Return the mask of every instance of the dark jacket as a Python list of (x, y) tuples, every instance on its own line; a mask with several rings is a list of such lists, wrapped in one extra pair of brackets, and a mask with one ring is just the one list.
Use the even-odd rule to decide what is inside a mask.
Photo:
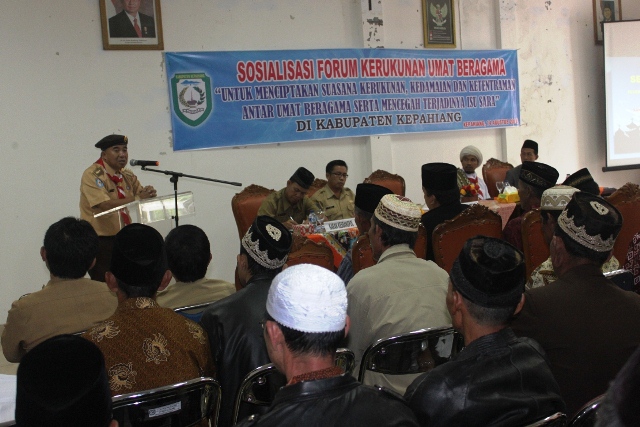
[(416, 419), (402, 398), (393, 392), (378, 389), (360, 384), (349, 374), (325, 379), (300, 382), (283, 388), (277, 393), (274, 401), (266, 414), (251, 416), (237, 426), (302, 426), (308, 427), (317, 426), (327, 427), (334, 426), (347, 426), (351, 427), (366, 426), (418, 426)]
[(512, 169), (508, 170), (505, 177), (505, 181), (508, 182), (512, 186), (517, 188), (519, 183), (519, 178), (522, 165), (518, 165)]
[(606, 391), (609, 383), (640, 343), (640, 295), (619, 288), (604, 277), (598, 266), (582, 265), (572, 269), (553, 282), (543, 287), (531, 289), (525, 293), (525, 305), (512, 326), (516, 334), (533, 338), (544, 348), (566, 404), (569, 416), (590, 400)]
[[(109, 19), (109, 36), (113, 38), (138, 38), (137, 34), (132, 24), (125, 11), (124, 10)], [(150, 16), (138, 12), (140, 19), (139, 25), (141, 30), (142, 38), (155, 38), (156, 36), (154, 19)]]
[(425, 229), (427, 236), (427, 241), (426, 260), (434, 260), (433, 241), (432, 235), (435, 228), (444, 221), (452, 219), (466, 209), (469, 205), (462, 204), (458, 199), (455, 202), (443, 205), (430, 210), (423, 215), (421, 221)]
[(422, 426), (515, 426), (528, 424), (557, 412), (564, 412), (565, 406), (560, 396), (558, 386), (552, 375), (543, 351), (535, 341), (527, 338), (517, 338), (509, 327), (498, 332), (484, 336), (472, 342), (452, 360), (417, 378), (407, 390), (405, 397)]
[[(266, 309), (266, 302), (271, 282), (275, 274), (259, 274), (252, 277), (248, 282), (245, 288), (211, 305), (203, 314), (200, 323), (208, 334), (211, 350), (219, 381), (222, 389), (222, 398), (218, 426), (231, 426), (236, 395), (243, 378), (252, 370), (270, 362), (260, 323), (263, 319)], [(255, 407), (259, 411), (265, 407)]]

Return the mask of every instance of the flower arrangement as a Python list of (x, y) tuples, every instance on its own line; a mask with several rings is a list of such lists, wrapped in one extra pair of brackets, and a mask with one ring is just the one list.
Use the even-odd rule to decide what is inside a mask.
[(478, 186), (475, 184), (471, 184), (463, 186), (460, 189), (460, 193), (462, 197), (470, 197), (477, 196), (478, 194)]

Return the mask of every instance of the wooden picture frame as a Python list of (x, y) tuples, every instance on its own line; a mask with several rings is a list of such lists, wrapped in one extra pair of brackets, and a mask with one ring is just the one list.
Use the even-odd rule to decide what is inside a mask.
[[(102, 29), (103, 49), (108, 50), (164, 50), (162, 27), (160, 0), (99, 0)], [(136, 13), (135, 19), (127, 12)], [(134, 23), (138, 24), (138, 28), (134, 28)]]
[(455, 8), (455, 0), (422, 0), (424, 37), (424, 48), (456, 48)]
[(593, 10), (594, 36), (595, 44), (602, 45), (603, 41), (602, 23), (606, 21), (622, 21), (621, 4), (621, 0), (593, 0)]

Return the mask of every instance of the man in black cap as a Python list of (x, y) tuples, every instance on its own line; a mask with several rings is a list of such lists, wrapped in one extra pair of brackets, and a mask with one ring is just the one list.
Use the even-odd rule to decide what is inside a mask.
[(540, 206), (542, 195), (544, 191), (554, 186), (559, 176), (558, 171), (554, 168), (541, 162), (530, 162), (528, 161), (523, 163), (521, 168), (518, 186), (518, 193), (520, 200), (520, 207), (522, 211), (522, 215), (512, 219), (507, 223), (503, 231), (504, 238), (519, 250), (523, 250), (522, 237), (522, 221), (525, 213)]
[(83, 334), (83, 337), (95, 343), (104, 353), (112, 395), (126, 394), (172, 384), (202, 376), (213, 376), (214, 370), (206, 334), (200, 326), (168, 308), (162, 308), (155, 301), (156, 292), (167, 286), (172, 276), (168, 269), (163, 238), (155, 229), (143, 224), (132, 224), (125, 227), (116, 235), (110, 269), (105, 275), (108, 287), (117, 294), (119, 305), (114, 315)]
[(427, 233), (427, 240), (426, 259), (434, 261), (434, 254), (431, 240), (434, 229), (440, 224), (455, 217), (468, 207), (460, 202), (460, 194), (457, 182), (457, 170), (454, 165), (446, 163), (430, 163), (422, 165), (422, 186), (425, 202), (429, 211), (423, 215), (421, 221)]
[(59, 335), (42, 342), (25, 356), (18, 367), (17, 378), (15, 420), (18, 426), (84, 427), (88, 426), (105, 427), (115, 427), (119, 424), (112, 419), (112, 402), (103, 354), (95, 345), (76, 335)]
[[(358, 230), (359, 236), (363, 236), (367, 234), (371, 225), (371, 219), (376, 208), (382, 197), (387, 194), (392, 194), (391, 190), (385, 187), (374, 184), (365, 183), (357, 184), (355, 199), (354, 219)], [(345, 285), (349, 283), (354, 274), (352, 260), (352, 250), (350, 249), (342, 260), (337, 272), (338, 276), (344, 281)]]
[(513, 323), (513, 328), (517, 335), (531, 337), (541, 344), (548, 356), (552, 371), (560, 387), (561, 394), (567, 405), (568, 414), (572, 414), (591, 399), (605, 392), (609, 383), (640, 343), (640, 295), (622, 290), (602, 275), (601, 266), (609, 256), (622, 225), (622, 216), (615, 207), (600, 197), (583, 192), (576, 192), (564, 211), (560, 214), (550, 247), (551, 259), (557, 280), (543, 287), (529, 290), (525, 295), (525, 304), (519, 316)]
[(222, 390), (221, 410), (219, 416), (219, 425), (226, 426), (232, 424), (232, 420), (236, 395), (243, 378), (252, 370), (270, 362), (266, 347), (260, 322), (263, 319), (267, 297), (272, 280), (281, 270), (288, 257), (292, 242), (291, 234), (279, 221), (267, 216), (258, 216), (241, 241), (240, 253), (237, 257), (237, 269), (239, 280), (243, 287), (240, 291), (209, 306), (203, 314), (200, 323), (207, 333)]
[(513, 314), (520, 311), (524, 303), (524, 279), (525, 267), (523, 255), (512, 246), (500, 239), (477, 235), (466, 242), (451, 271), (446, 301), (453, 325), (464, 337), (466, 348), (452, 360), (419, 377), (408, 387), (405, 397), (422, 426), (451, 426), (524, 425), (558, 412), (564, 412), (565, 406), (559, 394), (559, 389), (539, 344), (529, 338), (517, 338), (508, 325)]
[(576, 188), (581, 191), (584, 191), (596, 195), (600, 195), (600, 188), (595, 181), (587, 168), (583, 168), (572, 174), (566, 178), (562, 185), (564, 185)]
[(287, 182), (287, 187), (269, 195), (262, 203), (258, 211), (258, 215), (266, 215), (276, 219), (285, 225), (287, 229), (291, 230), (294, 225), (302, 223), (314, 208), (313, 204), (306, 194), (311, 185), (314, 181), (315, 177), (310, 171), (303, 167), (299, 167)]
[[(538, 157), (538, 143), (532, 140), (526, 139), (523, 144), (520, 153), (521, 162), (533, 162), (537, 161)], [(515, 187), (518, 187), (518, 182), (522, 165), (522, 164), (512, 169), (507, 172), (505, 179), (506, 182)]]
[(150, 198), (156, 196), (156, 190), (151, 186), (143, 187), (131, 170), (125, 168), (128, 161), (128, 140), (126, 136), (113, 134), (105, 137), (94, 145), (101, 150), (100, 158), (92, 165), (84, 171), (81, 180), (79, 207), (81, 218), (89, 222), (98, 234), (100, 241), (100, 247), (95, 265), (89, 272), (92, 279), (104, 282), (106, 272), (109, 266), (114, 236), (122, 227), (131, 223), (131, 218), (126, 210), (111, 213), (94, 219), (94, 215), (126, 204), (137, 200)]

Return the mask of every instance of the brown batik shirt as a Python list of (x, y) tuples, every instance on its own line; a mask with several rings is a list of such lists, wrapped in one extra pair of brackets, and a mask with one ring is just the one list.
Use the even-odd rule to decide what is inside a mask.
[(103, 352), (109, 379), (112, 396), (151, 389), (184, 381), (202, 376), (214, 376), (215, 372), (206, 333), (199, 325), (167, 308), (162, 308), (151, 298), (138, 297), (128, 299), (120, 303), (115, 313), (111, 317), (84, 333), (83, 337), (95, 343)]

